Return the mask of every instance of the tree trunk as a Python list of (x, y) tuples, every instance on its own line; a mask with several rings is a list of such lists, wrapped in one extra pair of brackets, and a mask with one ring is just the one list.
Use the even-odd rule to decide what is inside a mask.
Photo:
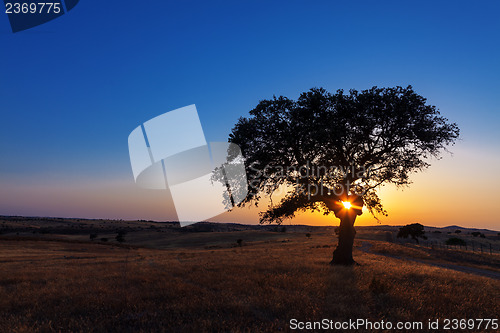
[(353, 251), (353, 245), (356, 232), (354, 227), (354, 223), (356, 219), (357, 215), (355, 214), (345, 214), (341, 219), (339, 230), (339, 239), (338, 244), (336, 248), (333, 252), (333, 257), (330, 263), (332, 265), (352, 265), (356, 263), (353, 259), (352, 253)]

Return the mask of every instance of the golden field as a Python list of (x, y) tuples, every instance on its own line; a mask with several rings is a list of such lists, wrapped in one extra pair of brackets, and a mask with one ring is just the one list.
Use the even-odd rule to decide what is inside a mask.
[[(400, 245), (374, 240), (357, 240), (355, 254), (358, 267), (332, 267), (328, 265), (336, 238), (329, 232), (312, 232), (308, 238), (303, 232), (259, 232), (234, 231), (221, 233), (191, 233), (194, 246), (156, 248), (106, 242), (65, 239), (49, 239), (3, 235), (0, 240), (0, 332), (257, 332), (290, 331), (290, 320), (317, 321), (325, 318), (336, 321), (362, 318), (374, 321), (409, 322), (422, 321), (425, 325), (429, 319), (455, 319), (498, 318), (500, 311), (500, 280), (431, 265), (433, 258), (426, 258), (427, 262), (418, 262), (405, 259), (420, 256), (397, 249)], [(498, 256), (493, 256), (480, 267), (498, 272)], [(382, 256), (384, 252), (399, 253), (399, 257)], [(440, 257), (437, 261), (446, 263), (446, 258)], [(242, 247), (235, 242), (243, 238)], [(133, 233), (124, 238), (134, 239)], [(212, 246), (198, 246), (207, 242)]]

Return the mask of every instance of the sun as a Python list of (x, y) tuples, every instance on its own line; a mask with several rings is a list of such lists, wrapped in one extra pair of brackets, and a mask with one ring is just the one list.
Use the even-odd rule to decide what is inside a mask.
[(350, 209), (352, 205), (351, 204), (350, 202), (346, 201), (342, 201), (342, 203), (346, 209)]

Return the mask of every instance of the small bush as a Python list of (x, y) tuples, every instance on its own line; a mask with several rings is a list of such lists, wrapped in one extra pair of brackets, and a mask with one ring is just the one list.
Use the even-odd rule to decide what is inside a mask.
[(120, 230), (115, 238), (117, 241), (121, 243), (125, 241), (125, 240), (124, 236), (128, 233), (126, 231)]
[(406, 238), (410, 237), (414, 240), (415, 240), (418, 245), (419, 243), (418, 237), (419, 239), (419, 237), (425, 239), (426, 239), (424, 227), (422, 224), (418, 223), (412, 223), (414, 224), (409, 224), (399, 228), (399, 231), (397, 235), (397, 238)]
[(108, 240), (108, 238), (101, 238), (102, 243), (103, 242), (107, 242)]
[(467, 245), (465, 241), (462, 239), (454, 237), (451, 238), (450, 238), (446, 241), (446, 245), (456, 245), (465, 246)]
[(243, 240), (241, 239), (237, 239), (236, 243), (237, 243), (239, 247), (242, 247), (242, 244)]
[(309, 233), (307, 233), (305, 234), (307, 238), (310, 238), (311, 236), (311, 234)]

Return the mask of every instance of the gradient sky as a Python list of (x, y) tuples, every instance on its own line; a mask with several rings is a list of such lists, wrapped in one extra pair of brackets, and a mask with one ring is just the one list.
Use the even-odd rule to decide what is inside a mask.
[[(354, 3), (330, 1), (115, 1), (81, 1), (71, 12), (51, 22), (26, 31), (12, 34), (6, 14), (0, 12), (0, 109), (2, 129), (0, 133), (0, 215), (18, 215), (168, 220), (177, 218), (168, 192), (140, 189), (134, 183), (128, 155), (127, 136), (138, 125), (162, 113), (196, 103), (207, 141), (225, 141), (233, 125), (262, 99), (283, 95), (293, 98), (312, 87), (321, 86), (331, 91), (354, 88), (359, 90), (377, 86), (411, 85), (445, 116), (458, 124), (462, 131), (460, 141), (427, 171), (413, 177), (414, 184), (402, 192), (388, 186), (380, 192), (390, 216), (380, 221), (385, 224), (403, 224), (414, 222), (438, 226), (455, 224), (500, 229), (500, 218), (495, 209), (498, 205), (500, 182), (500, 103), (500, 1), (440, 1), (358, 1)], [(257, 210), (244, 208), (210, 220), (256, 223)], [(301, 214), (293, 223), (316, 224), (338, 224), (337, 220), (312, 214)], [(365, 213), (357, 223), (374, 224), (375, 220)]]

